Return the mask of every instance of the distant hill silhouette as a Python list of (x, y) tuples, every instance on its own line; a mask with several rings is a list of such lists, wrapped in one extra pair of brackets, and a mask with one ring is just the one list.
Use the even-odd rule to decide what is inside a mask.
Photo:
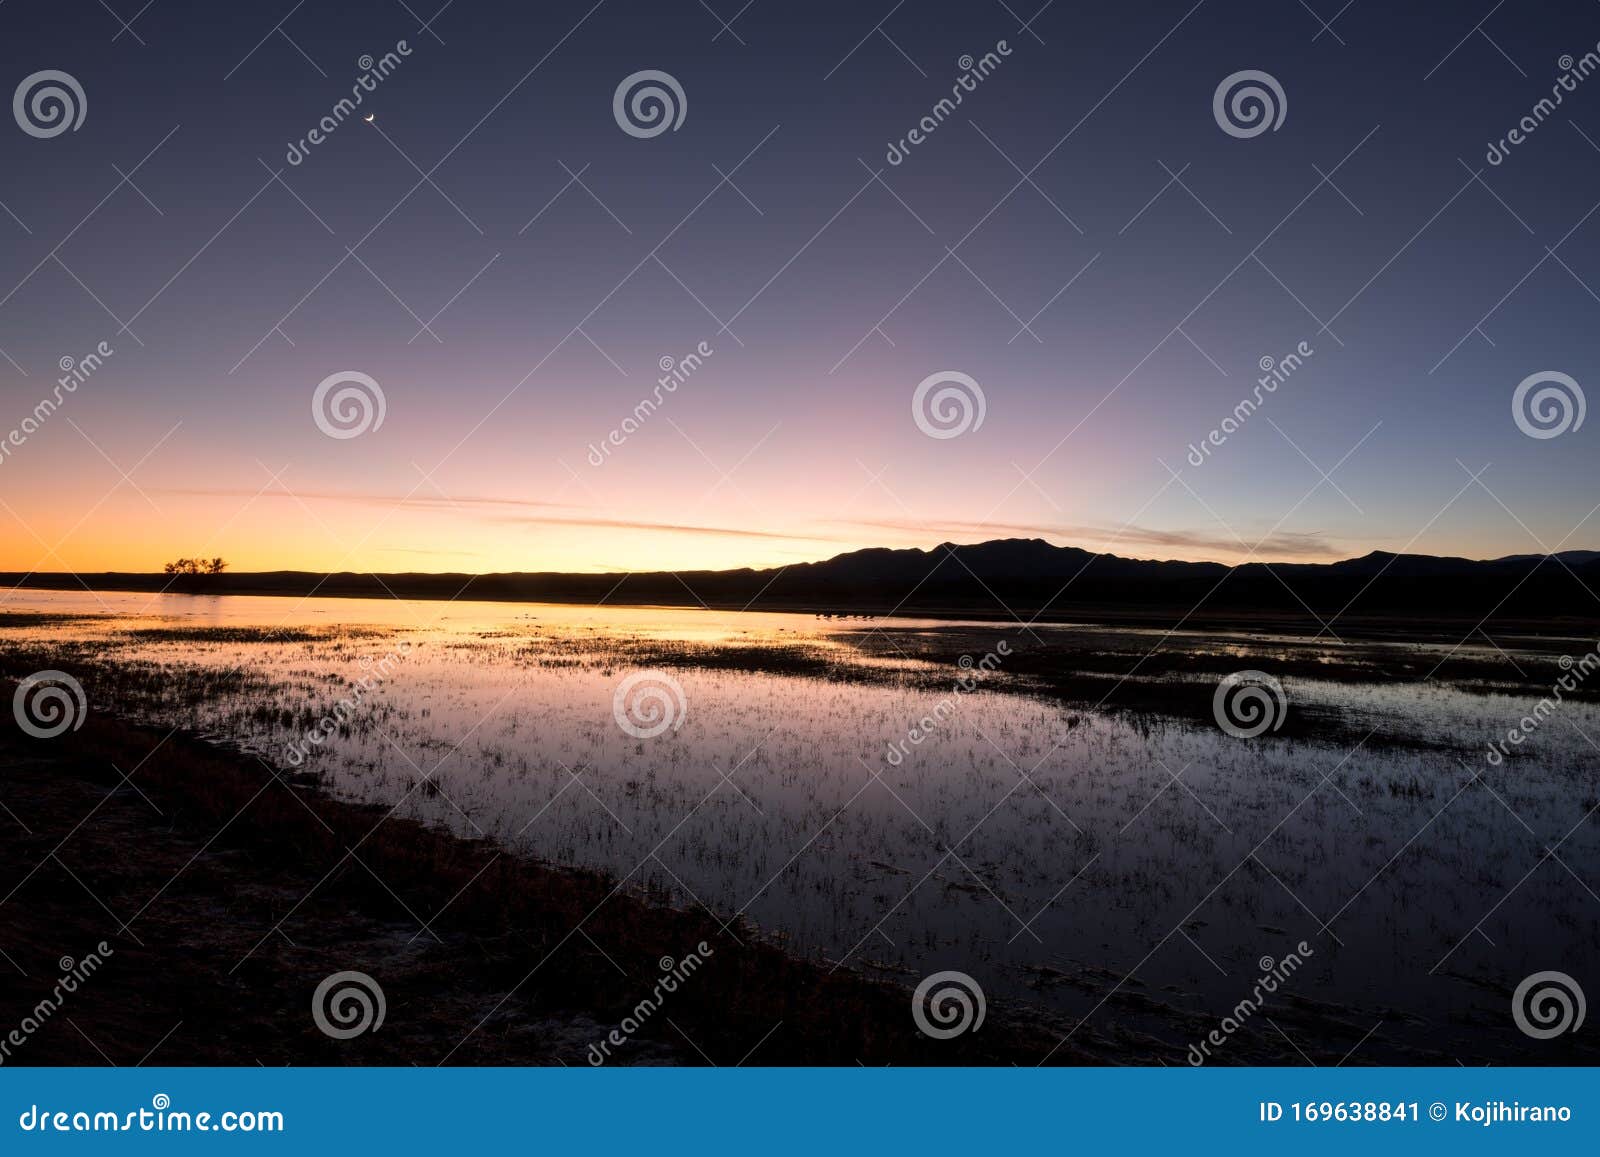
[[(229, 573), (207, 577), (205, 593), (347, 597), (389, 597), (733, 607), (845, 614), (922, 614), (1044, 618), (1171, 623), (1198, 607), (1192, 621), (1269, 619), (1306, 623), (1318, 618), (1442, 621), (1486, 619), (1495, 624), (1582, 626), (1600, 622), (1600, 552), (1583, 550), (1482, 560), (1377, 551), (1334, 563), (1250, 563), (1232, 567), (1219, 563), (1135, 559), (1049, 543), (1036, 538), (905, 549), (869, 548), (783, 568), (614, 574), (555, 573), (326, 575), (297, 572)], [(108, 573), (77, 576), (65, 574), (0, 575), (0, 585), (51, 589), (161, 591), (169, 582), (165, 575)]]

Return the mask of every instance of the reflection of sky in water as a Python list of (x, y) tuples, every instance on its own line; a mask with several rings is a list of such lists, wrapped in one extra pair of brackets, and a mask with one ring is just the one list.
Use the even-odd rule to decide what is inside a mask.
[[(943, 689), (848, 681), (850, 623), (795, 615), (514, 605), (163, 598), (148, 621), (48, 626), (10, 635), (79, 637), (138, 626), (388, 626), (396, 635), (277, 643), (143, 642), (120, 644), (114, 658), (222, 668), (244, 663), (272, 689), (201, 706), (178, 721), (279, 758), (296, 733), (252, 708), (313, 706), (315, 718), (402, 639), (414, 647), (311, 763), (337, 796), (383, 803), (465, 834), (486, 833), (549, 861), (601, 868), (747, 918), (807, 954), (921, 975), (940, 967), (968, 970), (990, 992), (1081, 1016), (1135, 965), (1138, 975), (1112, 996), (1107, 1018), (1188, 1043), (1251, 989), (1261, 956), (1279, 958), (1303, 938), (1317, 953), (1293, 990), (1318, 1006), (1283, 1005), (1281, 1027), (1333, 1016), (1361, 1035), (1389, 1009), (1403, 1009), (1374, 1056), (1413, 1043), (1474, 1056), (1468, 1022), (1481, 1016), (1499, 1045), (1505, 990), (1530, 971), (1592, 963), (1600, 936), (1600, 825), (1585, 823), (1542, 865), (1539, 860), (1595, 806), (1600, 708), (1569, 703), (1498, 769), (1484, 764), (1482, 750), (1532, 708), (1533, 699), (1473, 694), (1431, 683), (1354, 685), (1286, 679), (1293, 701), (1345, 710), (1357, 723), (1440, 750), (1230, 738), (1217, 729), (1146, 717), (1106, 716), (993, 689), (958, 696), (955, 710), (896, 767), (885, 756), (947, 694), (960, 671), (951, 665)], [(689, 668), (673, 670), (689, 702), (682, 727), (651, 740), (627, 736), (612, 717), (612, 695), (638, 642), (820, 647), (845, 666), (833, 679)], [(22, 594), (6, 609), (99, 612), (94, 595)], [(150, 603), (146, 595), (99, 596), (123, 616)], [(1242, 647), (1226, 644), (1257, 665), (1277, 641)], [(959, 625), (898, 624), (960, 634)], [(412, 789), (426, 772), (439, 793)], [(1481, 930), (1449, 951), (1493, 907)]]

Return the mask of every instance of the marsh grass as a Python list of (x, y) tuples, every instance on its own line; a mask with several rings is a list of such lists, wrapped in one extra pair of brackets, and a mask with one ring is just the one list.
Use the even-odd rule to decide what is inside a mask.
[[(510, 1012), (531, 1027), (580, 1018), (602, 1031), (626, 1016), (657, 975), (659, 957), (706, 942), (714, 947), (704, 969), (674, 994), (665, 1019), (640, 1034), (691, 1064), (697, 1051), (731, 1064), (761, 1047), (752, 1064), (1036, 1063), (1059, 1039), (1060, 1027), (1024, 1009), (995, 1006), (983, 1031), (931, 1052), (909, 1017), (909, 989), (847, 969), (837, 971), (797, 958), (737, 920), (727, 923), (702, 908), (673, 906), (665, 893), (599, 872), (560, 867), (515, 854), (489, 840), (463, 840), (393, 815), (390, 808), (345, 803), (275, 785), (265, 764), (186, 738), (97, 716), (57, 742), (4, 739), (0, 753), (49, 768), (47, 774), (8, 784), (8, 805), (47, 811), (42, 795), (74, 777), (116, 789), (110, 766), (137, 752), (152, 752), (137, 773), (138, 787), (169, 819), (148, 821), (148, 842), (203, 848), (205, 858), (161, 888), (167, 903), (128, 929), (144, 942), (108, 930), (104, 910), (69, 890), (32, 899), (9, 914), (14, 938), (59, 943), (116, 939), (122, 987), (114, 1000), (78, 1013), (83, 1030), (96, 1037), (104, 1015), (117, 1041), (159, 1038), (176, 1014), (202, 1018), (204, 1031), (188, 1034), (163, 1055), (167, 1063), (348, 1063), (353, 1058), (314, 1031), (302, 1003), (339, 951), (369, 925), (417, 929), (417, 913), (428, 913), (430, 935), (389, 957), (380, 970), (396, 1024), (357, 1045), (359, 1063), (527, 1063), (586, 1063), (580, 1034), (509, 1036), (507, 1020), (469, 1036), (478, 1016), (463, 1009), (490, 1009), (516, 991)], [(234, 975), (214, 906), (194, 900), (219, 884), (194, 878), (244, 857), (251, 891), (277, 899), (253, 922), (267, 928), (279, 916), (294, 940), (323, 950), (262, 951)], [(20, 877), (31, 853), (13, 843), (0, 858)], [(1055, 1063), (1083, 1062), (1093, 1054), (1076, 1046), (1055, 1053)], [(189, 987), (175, 978), (194, 975), (197, 960), (206, 985)], [(73, 899), (70, 917), (61, 917), (57, 895)], [(255, 905), (247, 902), (236, 920), (245, 925)], [(116, 876), (96, 883), (115, 895)], [(1082, 1043), (1111, 1047), (1094, 1033)], [(47, 1044), (32, 1063), (49, 1063)], [(78, 869), (96, 878), (105, 866)], [(271, 1016), (274, 1000), (291, 1006)], [(30, 924), (49, 919), (48, 934)]]
[[(0, 639), (0, 666), (16, 676), (49, 665), (79, 672), (95, 710), (224, 742), (277, 767), (283, 746), (329, 712), (370, 659), (406, 637), (417, 649), (316, 754), (301, 776), (331, 803), (380, 804), (434, 832), (493, 842), (541, 862), (617, 876), (648, 902), (695, 905), (808, 965), (903, 978), (956, 966), (982, 977), (986, 992), (1068, 1022), (1102, 1008), (1141, 1050), (1177, 1047), (1237, 996), (1235, 978), (1260, 955), (1303, 937), (1319, 938), (1313, 989), (1283, 1015), (1315, 1033), (1301, 1048), (1336, 1058), (1398, 1004), (1413, 1010), (1363, 1048), (1393, 1059), (1448, 1055), (1517, 1059), (1519, 1040), (1484, 1045), (1478, 1026), (1503, 1013), (1500, 993), (1547, 956), (1580, 957), (1600, 944), (1600, 919), (1550, 870), (1531, 874), (1512, 905), (1492, 908), (1553, 842), (1573, 833), (1562, 855), (1581, 873), (1600, 859), (1590, 824), (1592, 757), (1580, 733), (1600, 734), (1593, 697), (1567, 702), (1564, 717), (1490, 771), (1480, 751), (1546, 692), (1564, 646), (1548, 642), (1508, 652), (1378, 640), (1346, 644), (1256, 634), (1040, 629), (1038, 640), (1008, 624), (877, 625), (672, 612), (658, 626), (639, 610), (587, 621), (477, 610), (439, 623), (297, 627), (295, 636), (238, 623), (195, 636), (171, 620), (34, 624)], [(1291, 703), (1283, 728), (1251, 743), (1223, 736), (1210, 716), (1216, 679), (1247, 667), (1281, 674)], [(611, 717), (611, 691), (626, 673), (664, 667), (684, 684), (690, 709), (682, 729), (645, 743), (622, 734)], [(962, 656), (983, 656), (1002, 638), (1014, 649), (898, 767), (884, 760), (887, 747), (951, 694)], [(1240, 1055), (1278, 1056), (1271, 1031)]]

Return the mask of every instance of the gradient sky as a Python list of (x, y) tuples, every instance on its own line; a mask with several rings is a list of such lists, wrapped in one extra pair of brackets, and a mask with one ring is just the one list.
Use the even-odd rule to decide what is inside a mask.
[[(1562, 58), (1600, 42), (1600, 7), (1578, 0), (1503, 8), (1434, 4), (1122, 3), (1093, 15), (1069, 4), (1005, 3), (590, 0), (510, 6), (455, 0), (424, 30), (437, 0), (148, 5), (128, 31), (103, 6), (12, 0), (0, 8), (3, 91), (43, 68), (77, 77), (89, 104), (80, 130), (41, 140), (0, 119), (0, 437), (51, 393), (59, 361), (110, 343), (107, 363), (0, 464), (0, 570), (148, 570), (179, 554), (224, 555), (240, 570), (638, 570), (785, 564), (867, 545), (918, 545), (1026, 534), (1146, 557), (1311, 560), (1384, 549), (1481, 556), (1600, 546), (1600, 417), (1548, 441), (1526, 437), (1512, 420), (1511, 392), (1528, 374), (1557, 369), (1592, 388), (1599, 347), (1600, 77), (1585, 82), (1498, 167), (1483, 156), (1556, 82)], [(328, 439), (311, 420), (312, 390), (341, 369), (371, 374), (387, 399), (383, 426), (351, 440)], [(1218, 82), (1243, 68), (1272, 73), (1288, 96), (1283, 126), (1247, 140), (1220, 131), (1211, 108)], [(688, 96), (680, 130), (636, 140), (613, 120), (614, 88), (642, 68), (670, 72)], [(911, 393), (932, 372), (969, 373), (987, 398), (982, 428), (941, 441), (912, 422)], [(1251, 390), (1261, 360), (1306, 341), (1315, 354), (1200, 468), (1184, 458)], [(361, 108), (295, 167), (284, 156), (355, 83), (362, 54), (382, 55), (403, 38), (413, 51)], [(715, 354), (598, 468), (588, 454), (652, 389), (661, 360), (706, 341)], [(964, 54), (980, 56), (1003, 39), (1012, 53), (900, 166), (884, 152), (951, 90)], [(127, 20), (136, 0), (107, 0)]]

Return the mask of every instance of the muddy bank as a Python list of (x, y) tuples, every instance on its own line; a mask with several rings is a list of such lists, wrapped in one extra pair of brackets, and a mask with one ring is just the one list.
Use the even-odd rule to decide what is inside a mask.
[[(0, 741), (0, 822), (9, 830), (0, 845), (0, 966), (10, 976), (0, 996), (0, 1027), (38, 1023), (4, 1061), (9, 1064), (588, 1064), (596, 1046), (654, 994), (660, 999), (624, 1045), (608, 1047), (609, 1063), (730, 1064), (1031, 1064), (1153, 1060), (1137, 1043), (1083, 1030), (1051, 1054), (1068, 1027), (992, 1002), (982, 1029), (948, 1041), (930, 1040), (912, 1023), (910, 988), (794, 957), (738, 922), (727, 926), (709, 912), (680, 910), (609, 878), (512, 857), (486, 841), (461, 840), (372, 808), (331, 801), (247, 757), (101, 716), (54, 740), (33, 740), (8, 727)], [(330, 1039), (312, 1019), (312, 993), (327, 976), (346, 969), (367, 973), (381, 985), (387, 1006), (382, 1028), (348, 1040)], [(63, 957), (81, 960), (103, 943), (108, 950), (98, 970), (38, 1021), (38, 1002), (53, 995)], [(697, 965), (663, 996), (658, 986), (668, 957), (680, 975), (692, 953)]]

